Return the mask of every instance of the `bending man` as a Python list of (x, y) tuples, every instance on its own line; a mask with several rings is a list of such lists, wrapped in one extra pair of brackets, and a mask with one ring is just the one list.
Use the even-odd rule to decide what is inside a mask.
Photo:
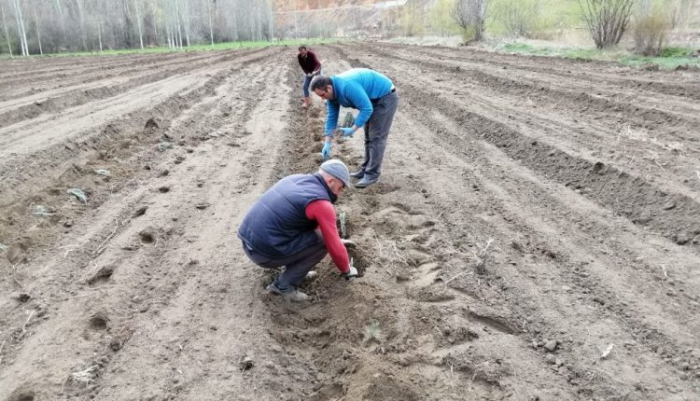
[(314, 76), (321, 74), (322, 70), (321, 71), (322, 66), (321, 63), (316, 55), (313, 51), (307, 49), (307, 48), (304, 44), (298, 48), (298, 56), (297, 56), (300, 66), (304, 73), (303, 90), (304, 98), (303, 103), (303, 107), (306, 108), (310, 105), (310, 97), (309, 86), (311, 81)]
[(378, 182), (381, 172), (381, 166), (389, 133), (398, 104), (398, 95), (392, 81), (384, 75), (370, 69), (358, 68), (331, 77), (321, 76), (314, 78), (311, 84), (311, 89), (320, 97), (326, 100), (327, 112), (325, 127), (326, 140), (322, 152), (324, 159), (330, 158), (331, 154), (333, 136), (337, 128), (340, 106), (358, 109), (359, 113), (352, 127), (343, 128), (339, 130), (343, 136), (352, 136), (360, 127), (364, 126), (365, 138), (365, 149), (364, 162), (359, 170), (350, 175), (354, 178), (360, 179), (355, 186), (359, 188), (363, 188)]
[(291, 301), (306, 301), (309, 297), (297, 288), (309, 271), (329, 253), (340, 272), (347, 278), (357, 277), (357, 270), (350, 265), (347, 251), (339, 236), (336, 226), (336, 215), (333, 205), (343, 191), (349, 184), (349, 171), (345, 164), (338, 160), (330, 160), (323, 163), (316, 174), (298, 174), (285, 177), (275, 184), (253, 205), (238, 229), (238, 236), (242, 241), (244, 251), (253, 262), (264, 268), (278, 268), (284, 266), (284, 272), (275, 279), (267, 288), (271, 293), (278, 294)]

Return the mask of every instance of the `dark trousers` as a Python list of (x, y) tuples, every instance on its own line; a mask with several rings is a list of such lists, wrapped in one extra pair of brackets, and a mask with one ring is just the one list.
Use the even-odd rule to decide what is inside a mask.
[(373, 180), (379, 177), (381, 173), (381, 166), (383, 159), (389, 133), (398, 104), (398, 95), (395, 91), (373, 102), (374, 111), (364, 128), (365, 134), (365, 157), (361, 168), (366, 178)]
[(299, 284), (303, 281), (309, 271), (321, 261), (327, 255), (327, 249), (320, 234), (316, 243), (309, 247), (301, 250), (293, 254), (280, 258), (270, 258), (260, 254), (250, 249), (243, 242), (243, 249), (247, 256), (256, 264), (265, 268), (276, 269), (284, 266), (285, 268), (282, 274), (278, 276), (276, 283), (277, 287), (283, 291)]

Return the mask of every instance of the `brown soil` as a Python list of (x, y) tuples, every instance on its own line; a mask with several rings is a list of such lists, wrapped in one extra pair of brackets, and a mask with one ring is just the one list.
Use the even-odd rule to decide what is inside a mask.
[[(234, 233), (247, 209), (266, 188), (286, 174), (313, 171), (318, 165), (324, 110), (318, 98), (307, 112), (301, 108), (301, 80), (293, 48), (71, 59), (61, 58), (1, 61), (0, 80), (0, 401), (87, 399), (114, 400), (687, 400), (700, 399), (700, 152), (696, 128), (700, 122), (700, 75), (694, 71), (645, 72), (607, 64), (493, 54), (471, 50), (379, 44), (319, 46), (328, 74), (354, 67), (371, 67), (393, 78), (401, 97), (379, 185), (344, 193), (337, 208), (348, 216), (347, 234), (360, 246), (351, 252), (363, 277), (347, 283), (327, 259), (318, 267), (319, 278), (305, 288), (313, 301), (303, 305), (286, 303), (262, 290), (270, 275), (247, 260)], [(335, 147), (335, 154), (354, 168), (363, 156), (362, 134)], [(66, 191), (74, 187), (85, 191), (86, 203)]]

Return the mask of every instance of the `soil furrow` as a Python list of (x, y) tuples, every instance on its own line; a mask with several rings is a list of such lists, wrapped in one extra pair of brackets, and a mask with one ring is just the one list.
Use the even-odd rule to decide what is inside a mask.
[[(109, 316), (108, 335), (90, 332), (85, 334), (87, 342), (84, 346), (94, 350), (94, 357), (75, 368), (81, 369), (90, 365), (99, 366), (101, 371), (109, 368), (115, 351), (121, 350), (133, 335), (140, 334), (134, 328), (140, 326), (134, 318), (146, 313), (152, 315), (168, 305), (170, 300), (185, 283), (183, 272), (192, 267), (193, 263), (185, 263), (175, 255), (178, 241), (188, 242), (192, 237), (185, 228), (199, 217), (190, 197), (186, 196), (190, 188), (173, 188), (165, 193), (160, 189), (172, 182), (186, 182), (175, 177), (174, 172), (161, 179), (166, 182), (148, 188), (142, 187), (124, 196), (131, 202), (123, 202), (124, 209), (116, 221), (126, 221), (123, 229), (119, 231), (112, 241), (119, 244), (118, 248), (108, 247), (106, 253), (87, 266), (91, 272), (110, 271), (110, 275), (97, 275), (93, 282), (89, 279), (76, 283), (67, 282), (69, 287), (75, 287), (84, 303), (94, 306), (74, 317), (80, 320), (86, 319), (97, 310)], [(219, 136), (212, 136), (211, 141), (201, 142), (200, 135), (208, 135), (210, 126), (228, 127), (231, 123), (223, 124), (226, 120), (240, 121), (245, 119), (256, 102), (245, 90), (252, 88), (252, 83), (249, 87), (237, 86), (239, 93), (227, 91), (201, 103), (197, 103), (178, 118), (185, 124), (175, 123), (165, 133), (186, 142), (200, 143), (204, 146), (194, 146), (193, 151), (202, 148), (211, 150), (215, 143), (225, 152), (218, 160), (227, 160), (226, 154), (234, 152), (235, 147), (225, 146), (223, 142), (248, 136), (245, 132), (235, 131)], [(211, 105), (222, 97), (233, 96), (239, 98), (229, 103), (229, 107), (235, 107), (236, 111), (233, 115), (226, 115)], [(192, 167), (198, 167), (196, 163), (178, 162), (179, 156), (157, 168), (160, 172), (175, 160), (174, 170), (190, 176)], [(114, 280), (129, 280), (133, 289), (125, 293), (119, 292), (112, 297), (107, 296)], [(63, 395), (82, 394), (87, 391), (95, 393), (95, 386), (86, 389), (77, 383), (67, 383)], [(167, 198), (182, 199), (182, 204), (161, 207), (152, 199), (154, 193)], [(138, 204), (148, 204), (145, 223), (141, 217), (130, 224), (129, 219)], [(70, 302), (62, 304), (50, 299), (44, 299), (52, 305), (52, 311), (60, 315), (63, 310), (75, 308)], [(76, 251), (70, 260), (78, 266), (93, 257), (90, 253)], [(96, 244), (103, 239), (94, 235), (87, 232), (88, 241)], [(218, 163), (212, 163), (204, 168), (214, 171), (220, 167)], [(200, 121), (201, 127), (191, 126), (190, 120)], [(239, 82), (240, 78), (235, 75), (225, 81)], [(145, 230), (152, 233), (148, 240), (143, 239)], [(169, 216), (182, 216), (181, 222), (174, 220)], [(110, 220), (114, 217), (107, 213), (104, 220)], [(102, 205), (108, 209), (113, 201)], [(157, 221), (166, 222), (163, 226), (158, 226)], [(257, 71), (253, 77), (266, 73)], [(205, 178), (209, 175), (206, 171), (201, 171)], [(136, 247), (125, 251), (124, 246)], [(191, 181), (192, 187), (196, 188), (196, 182)], [(76, 358), (66, 358), (62, 363)], [(173, 260), (167, 257), (173, 252)], [(63, 372), (67, 377), (70, 372)]]
[[(689, 98), (700, 101), (700, 82), (695, 74), (679, 72), (656, 72), (648, 74), (614, 63), (597, 62), (583, 63), (579, 61), (537, 56), (527, 57), (486, 52), (478, 50), (459, 50), (447, 48), (411, 47), (410, 50), (404, 47), (396, 47), (386, 44), (371, 44), (370, 48), (377, 49), (392, 50), (398, 53), (426, 56), (433, 60), (459, 62), (491, 69), (495, 67), (515, 70), (516, 74), (529, 71), (551, 76), (569, 81), (578, 86), (583, 81), (596, 90), (611, 85), (621, 88), (628, 89), (634, 92), (648, 91), (650, 95), (659, 94)], [(670, 77), (684, 82), (680, 84), (672, 84), (666, 81), (659, 81), (657, 77)]]
[[(254, 62), (268, 56), (271, 51), (265, 48), (265, 50), (249, 52), (242, 55), (237, 54), (218, 57), (200, 57), (204, 61), (186, 60), (175, 64), (169, 63), (160, 71), (129, 79), (105, 86), (92, 86), (60, 91), (57, 95), (52, 94), (47, 98), (43, 92), (39, 97), (35, 96), (31, 97), (41, 100), (24, 99), (22, 103), (29, 103), (18, 107), (14, 103), (4, 107), (0, 106), (0, 110), (11, 108), (0, 115), (0, 128), (8, 126), (24, 120), (35, 118), (47, 112), (55, 113), (90, 102), (115, 96), (141, 86), (200, 69), (205, 65), (216, 69), (218, 64), (227, 63), (233, 60), (242, 64)], [(118, 76), (123, 77), (129, 75), (131, 71), (121, 71)], [(151, 71), (154, 67), (148, 67), (137, 71)], [(99, 77), (100, 81), (106, 77)], [(180, 67), (179, 64), (187, 64)]]
[[(357, 244), (348, 250), (362, 277), (346, 282), (328, 257), (316, 267), (316, 280), (301, 285), (312, 301), (292, 304), (263, 290), (275, 272), (255, 266), (245, 255), (235, 232), (250, 205), (280, 177), (318, 169), (326, 108), (316, 95), (308, 111), (301, 108), (301, 76), (293, 49), (279, 48), (245, 52), (156, 55), (71, 60), (35, 59), (31, 63), (3, 62), (4, 72), (19, 87), (4, 99), (16, 105), (40, 93), (69, 93), (90, 87), (121, 91), (80, 98), (80, 104), (41, 111), (39, 115), (0, 129), (0, 155), (0, 269), (0, 350), (0, 399), (23, 401), (46, 399), (325, 400), (689, 400), (700, 396), (700, 300), (699, 205), (695, 173), (700, 152), (694, 139), (697, 75), (689, 72), (642, 72), (603, 63), (510, 56), (477, 51), (357, 43), (315, 47), (330, 75), (363, 65), (387, 74), (398, 87), (399, 107), (389, 138), (380, 182), (365, 189), (346, 189), (336, 204), (342, 235)], [(352, 138), (337, 138), (332, 153), (355, 171), (365, 155), (362, 130)], [(87, 192), (86, 204), (66, 192), (75, 186)], [(673, 126), (656, 125), (658, 119), (673, 118)]]

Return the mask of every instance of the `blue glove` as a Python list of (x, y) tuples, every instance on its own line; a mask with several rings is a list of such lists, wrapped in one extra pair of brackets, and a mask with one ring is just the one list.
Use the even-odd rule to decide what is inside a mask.
[(322, 152), (321, 150), (322, 157), (324, 161), (330, 159), (331, 156), (332, 146), (331, 142), (326, 142), (323, 147)]
[(341, 133), (343, 137), (353, 137), (354, 133), (355, 132), (353, 127), (349, 127), (347, 128), (340, 128), (338, 129)]

